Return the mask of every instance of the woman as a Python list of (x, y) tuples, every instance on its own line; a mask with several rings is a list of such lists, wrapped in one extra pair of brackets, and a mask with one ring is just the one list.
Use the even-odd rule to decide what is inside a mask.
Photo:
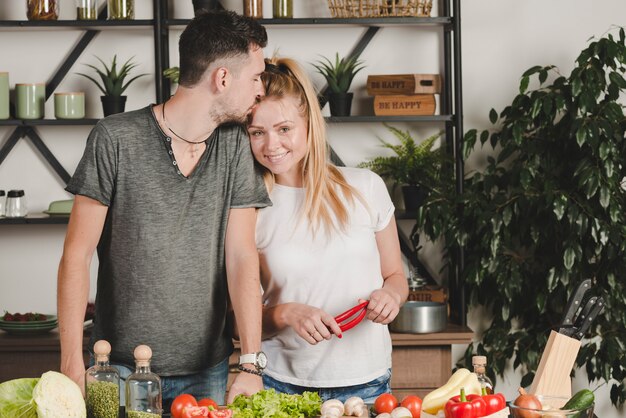
[[(248, 131), (254, 156), (263, 167), (273, 206), (259, 210), (257, 221), (257, 242), (261, 263), (261, 279), (264, 290), (263, 349), (269, 359), (264, 378), (264, 387), (287, 393), (300, 393), (305, 390), (317, 390), (324, 399), (336, 398), (342, 400), (357, 395), (371, 403), (380, 393), (390, 392), (391, 339), (386, 325), (394, 319), (409, 292), (403, 271), (392, 202), (381, 178), (368, 170), (333, 166), (328, 160), (325, 126), (314, 89), (303, 70), (291, 59), (274, 59), (268, 62), (263, 79), (266, 93), (250, 116)], [(366, 317), (359, 325), (343, 333), (334, 317), (355, 305), (368, 300)]]

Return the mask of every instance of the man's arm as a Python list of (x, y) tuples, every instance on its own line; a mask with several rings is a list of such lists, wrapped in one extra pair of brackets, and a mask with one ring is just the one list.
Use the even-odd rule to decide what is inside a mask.
[[(229, 292), (238, 328), (242, 354), (254, 353), (260, 351), (262, 311), (261, 290), (259, 275), (259, 262), (255, 239), (256, 210), (252, 208), (230, 209), (225, 242), (225, 254), (226, 268)], [(240, 372), (229, 390), (228, 403), (232, 402), (235, 396), (240, 393), (251, 395), (264, 388), (261, 377), (248, 373)], [(247, 368), (254, 369), (254, 365), (248, 364)]]
[(68, 376), (84, 390), (84, 376), (85, 370), (82, 347), (84, 318), (90, 286), (89, 269), (94, 252), (101, 235), (107, 212), (108, 207), (93, 199), (80, 195), (76, 195), (69, 222), (62, 256), (59, 267), (57, 289), (57, 304), (61, 349), (61, 372)]

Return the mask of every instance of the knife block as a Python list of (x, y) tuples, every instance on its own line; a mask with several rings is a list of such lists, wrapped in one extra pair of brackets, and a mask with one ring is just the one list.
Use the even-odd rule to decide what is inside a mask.
[(553, 331), (552, 330), (543, 353), (537, 370), (529, 392), (536, 395), (563, 397), (563, 405), (553, 405), (551, 406), (561, 408), (572, 395), (571, 382), (570, 374), (573, 367), (581, 345), (581, 341)]

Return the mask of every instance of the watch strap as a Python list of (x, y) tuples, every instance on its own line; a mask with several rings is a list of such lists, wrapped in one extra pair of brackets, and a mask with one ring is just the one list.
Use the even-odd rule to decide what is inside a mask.
[(248, 354), (244, 354), (239, 356), (239, 363), (240, 365), (246, 363), (252, 364), (256, 364), (257, 353), (250, 353)]

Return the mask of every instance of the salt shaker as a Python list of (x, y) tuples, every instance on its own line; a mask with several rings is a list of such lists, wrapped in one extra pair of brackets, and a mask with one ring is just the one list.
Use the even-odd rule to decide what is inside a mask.
[(10, 190), (7, 195), (6, 204), (6, 218), (14, 218), (25, 217), (28, 212), (23, 190)]

